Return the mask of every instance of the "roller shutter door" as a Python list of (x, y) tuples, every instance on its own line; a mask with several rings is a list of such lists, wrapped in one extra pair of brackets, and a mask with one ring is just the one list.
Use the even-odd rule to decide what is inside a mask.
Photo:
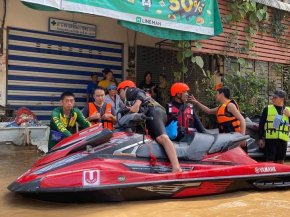
[(91, 80), (90, 75), (93, 71), (99, 73), (99, 79), (102, 78), (102, 72), (103, 68), (111, 68), (118, 80), (122, 79), (123, 48), (122, 44), (113, 42), (91, 39), (37, 31), (27, 30), (16, 28), (8, 28), (8, 65), (7, 88), (7, 104), (16, 109), (22, 106), (28, 107), (37, 115), (39, 120), (48, 121), (52, 110), (59, 105), (60, 94), (64, 91), (70, 91), (76, 94), (77, 107), (81, 108), (85, 105), (86, 85)]

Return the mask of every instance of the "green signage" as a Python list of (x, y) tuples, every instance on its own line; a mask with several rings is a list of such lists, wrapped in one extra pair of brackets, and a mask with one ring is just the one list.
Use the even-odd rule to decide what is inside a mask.
[[(85, 13), (114, 18), (120, 20), (120, 24), (129, 28), (149, 34), (158, 37), (174, 39), (178, 40), (183, 39), (193, 39), (191, 40), (207, 38), (220, 34), (222, 31), (222, 26), (218, 7), (217, 0), (62, 0), (58, 9), (63, 10)], [(27, 2), (32, 2), (32, 0), (21, 0)], [(33, 0), (34, 4), (37, 0)]]

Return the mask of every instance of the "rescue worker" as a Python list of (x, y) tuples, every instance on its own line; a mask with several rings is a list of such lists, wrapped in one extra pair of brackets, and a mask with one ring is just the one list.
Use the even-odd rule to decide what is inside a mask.
[(177, 122), (178, 129), (177, 130), (177, 136), (174, 140), (178, 141), (184, 137), (186, 135), (192, 134), (193, 133), (197, 131), (203, 133), (207, 132), (206, 131), (200, 120), (196, 114), (194, 110), (193, 105), (189, 103), (191, 98), (188, 93), (190, 89), (187, 84), (183, 83), (174, 83), (171, 87), (170, 93), (173, 98), (172, 102), (168, 103), (167, 106), (167, 116), (168, 120), (166, 125), (170, 124), (172, 120), (173, 121), (176, 120)]
[[(198, 101), (193, 97), (190, 98), (190, 101), (196, 105), (204, 112), (208, 114), (214, 114), (216, 115), (220, 133), (225, 133), (238, 132), (244, 135), (245, 135), (246, 125), (245, 120), (241, 113), (238, 105), (235, 101), (230, 99), (230, 92), (229, 88), (225, 87), (221, 87), (217, 89), (216, 96), (216, 101), (222, 104), (218, 107), (211, 109), (204, 105)], [(243, 144), (244, 147), (247, 144)]]
[[(287, 143), (289, 140), (289, 128), (288, 124), (286, 124), (290, 122), (290, 107), (284, 107), (284, 101), (286, 97), (286, 92), (279, 90), (281, 91), (275, 91), (272, 100), (273, 104), (268, 106), (264, 108), (260, 121), (259, 126), (259, 145), (261, 149), (265, 148), (265, 153), (266, 161), (272, 162), (283, 163), (285, 159), (287, 148)], [(282, 122), (277, 130), (273, 126), (274, 120), (277, 115), (282, 115), (283, 124)], [(265, 138), (265, 143), (263, 139), (263, 138)]]
[(60, 102), (61, 106), (56, 108), (52, 111), (50, 125), (50, 133), (48, 145), (48, 150), (49, 150), (53, 147), (59, 142), (63, 139), (70, 136), (76, 132), (76, 122), (82, 126), (84, 128), (90, 127), (91, 126), (90, 122), (88, 122), (79, 109), (74, 107), (75, 105), (75, 96), (73, 93), (69, 92), (65, 92), (61, 94), (61, 97)]
[(139, 113), (137, 112), (143, 113), (147, 116), (153, 117), (153, 120), (147, 120), (146, 123), (149, 135), (159, 143), (163, 146), (171, 163), (172, 167), (172, 173), (182, 172), (177, 156), (175, 148), (172, 142), (169, 138), (166, 133), (165, 127), (165, 123), (167, 118), (165, 109), (158, 103), (153, 99), (146, 95), (145, 91), (142, 90), (136, 87), (135, 83), (129, 80), (125, 80), (118, 85), (118, 89), (120, 96), (126, 104), (127, 101), (134, 101), (129, 108), (131, 113)]
[(97, 87), (94, 91), (94, 97), (95, 101), (87, 104), (82, 111), (84, 116), (93, 124), (102, 123), (103, 127), (112, 130), (114, 129), (114, 125), (116, 121), (116, 116), (115, 111), (111, 104), (109, 103), (105, 103), (105, 90), (101, 87)]

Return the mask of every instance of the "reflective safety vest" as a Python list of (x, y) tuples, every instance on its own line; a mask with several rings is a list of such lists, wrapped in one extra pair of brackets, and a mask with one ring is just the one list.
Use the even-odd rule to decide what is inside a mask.
[[(185, 104), (186, 108), (184, 109), (181, 108), (179, 109), (171, 103), (168, 103), (168, 114), (174, 116), (176, 116), (178, 123), (178, 127), (180, 131), (181, 127), (185, 129), (185, 133), (188, 134), (189, 134), (193, 133), (195, 129), (194, 128), (193, 108), (194, 107), (190, 104)], [(180, 110), (182, 109), (183, 111)], [(182, 131), (181, 133), (183, 133)]]
[(237, 104), (234, 100), (228, 100), (227, 102), (221, 105), (218, 109), (216, 114), (217, 118), (218, 126), (219, 124), (219, 129), (220, 133), (240, 132), (241, 132), (241, 127), (240, 129), (241, 124), (239, 120), (232, 114), (227, 110), (227, 107), (229, 103), (234, 103), (238, 110), (240, 111), (240, 110)]
[[(275, 129), (273, 125), (274, 120), (276, 116), (278, 114), (277, 110), (274, 105), (270, 105), (268, 106), (268, 110), (267, 119), (264, 128), (266, 133), (265, 138), (268, 139), (280, 139), (287, 142), (289, 139), (289, 127), (285, 124), (289, 122), (289, 118), (287, 116), (283, 115), (282, 118), (284, 122), (284, 123), (280, 125), (279, 129)], [(288, 107), (287, 107), (285, 108), (290, 110), (290, 108)]]
[[(110, 103), (107, 103), (105, 109), (104, 113), (102, 113), (102, 111), (99, 112), (97, 109), (96, 105), (92, 102), (88, 104), (89, 106), (89, 117), (93, 115), (96, 112), (98, 112), (102, 114), (100, 115), (107, 114), (112, 114), (112, 107)], [(102, 121), (103, 125), (103, 128), (106, 128), (110, 130), (113, 130), (113, 120), (111, 119), (109, 120), (104, 120)], [(97, 121), (91, 121), (92, 124), (96, 124), (99, 122)]]

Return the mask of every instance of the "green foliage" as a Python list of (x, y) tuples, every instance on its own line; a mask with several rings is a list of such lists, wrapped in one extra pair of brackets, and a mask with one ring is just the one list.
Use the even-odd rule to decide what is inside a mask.
[(217, 105), (217, 103), (215, 101), (215, 97), (216, 91), (214, 90), (215, 84), (214, 73), (210, 72), (212, 71), (207, 70), (204, 74), (204, 76), (202, 80), (202, 90), (204, 94), (206, 97), (206, 101), (210, 102), (210, 107), (216, 107)]
[[(271, 70), (276, 72), (277, 74), (277, 76), (282, 76), (283, 79), (281, 80), (283, 81), (282, 86), (283, 90), (288, 94), (289, 97), (290, 91), (290, 80), (289, 65), (288, 67), (284, 65), (280, 64), (273, 64), (269, 66)], [(287, 105), (289, 105), (290, 103), (290, 98), (288, 98), (287, 101)]]
[(244, 27), (244, 31), (246, 32), (246, 43), (244, 47), (239, 49), (239, 51), (245, 53), (249, 52), (249, 50), (255, 46), (254, 42), (252, 40), (252, 35), (256, 35), (258, 31), (259, 32), (263, 32), (265, 28), (264, 27), (265, 21), (269, 20), (269, 15), (267, 11), (267, 7), (263, 5), (257, 3), (253, 0), (236, 0), (231, 2), (229, 6), (231, 13), (224, 18), (224, 22), (229, 25), (235, 24), (236, 31), (233, 32), (229, 44), (233, 43), (236, 45), (233, 47), (242, 46), (238, 42), (234, 40), (238, 33), (237, 28), (237, 24), (248, 19), (249, 25)]
[[(213, 108), (217, 107), (219, 105), (218, 104), (215, 100), (216, 91), (214, 90), (215, 82), (215, 74), (212, 72), (208, 70), (207, 70), (202, 78), (201, 82), (200, 84), (197, 80), (195, 86), (197, 90), (196, 92), (196, 96), (199, 100), (201, 97), (201, 93), (204, 101), (204, 102), (208, 107)], [(206, 115), (205, 121), (204, 124), (206, 127), (207, 128), (211, 129), (212, 127), (213, 129), (216, 124), (216, 116), (214, 115)]]
[(290, 14), (285, 11), (283, 11), (273, 8), (272, 11), (273, 11), (272, 18), (271, 20), (272, 24), (270, 29), (272, 37), (276, 39), (277, 41), (286, 45), (288, 45), (287, 40), (287, 38), (283, 39), (283, 37), (285, 33), (288, 29), (290, 27), (287, 25), (287, 21), (286, 23), (283, 23), (283, 20), (287, 20), (289, 15)]
[(227, 74), (225, 77), (224, 85), (230, 88), (231, 92), (231, 98), (236, 100), (240, 107), (242, 112), (245, 112), (248, 116), (252, 116), (261, 113), (262, 109), (266, 106), (268, 101), (267, 95), (263, 94), (263, 90), (266, 85), (266, 80), (257, 76), (255, 72), (249, 71), (242, 73), (238, 71), (231, 74)]
[[(181, 65), (181, 69), (175, 72), (174, 71), (174, 75), (175, 81), (184, 81), (184, 76), (188, 73), (189, 69), (191, 63), (196, 64), (201, 68), (204, 73), (203, 66), (204, 66), (204, 62), (201, 56), (195, 56), (192, 50), (191, 51), (192, 46), (191, 41), (178, 41), (177, 40), (176, 45), (178, 49), (177, 56), (176, 56), (178, 63), (182, 64)], [(200, 43), (198, 42), (193, 43), (195, 44), (196, 48), (200, 49), (201, 47)]]

